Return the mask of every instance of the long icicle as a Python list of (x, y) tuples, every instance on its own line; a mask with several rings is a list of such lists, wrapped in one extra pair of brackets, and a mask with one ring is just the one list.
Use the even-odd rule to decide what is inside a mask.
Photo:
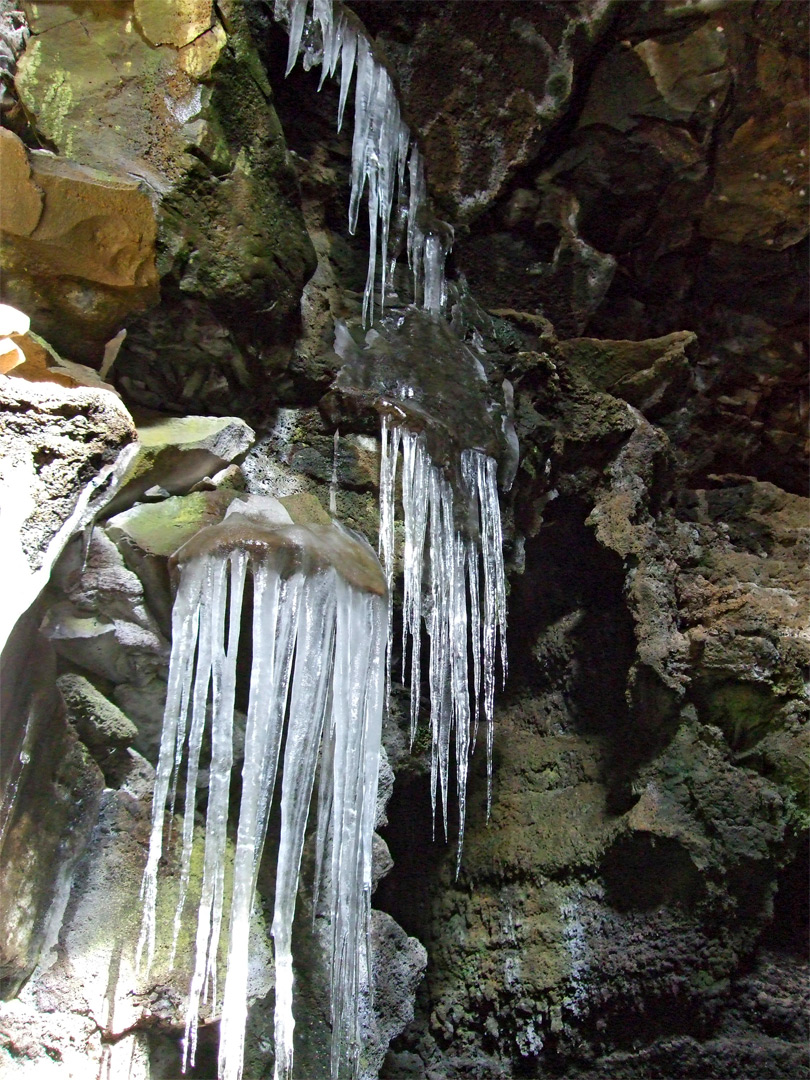
[[(368, 203), (370, 237), (368, 270), (363, 302), (363, 319), (366, 324), (374, 322), (375, 290), (379, 276), (380, 302), (383, 310), (395, 260), (389, 253), (390, 223), (397, 185), (400, 203), (407, 216), (407, 260), (413, 274), (415, 301), (437, 315), (444, 311), (447, 293), (444, 270), (452, 230), (424, 230), (423, 223), (427, 194), (423, 159), (402, 116), (393, 81), (384, 65), (375, 60), (369, 39), (350, 24), (342, 12), (336, 15), (332, 0), (312, 0), (312, 15), (307, 15), (310, 0), (275, 0), (275, 18), (288, 24), (289, 43), (286, 75), (292, 71), (299, 53), (303, 52), (305, 69), (320, 61), (322, 68), (319, 90), (326, 78), (335, 73), (339, 56), (341, 67), (337, 130), (341, 130), (351, 82), (355, 73), (355, 121), (352, 145), (351, 188), (349, 207), (349, 232), (353, 235), (357, 227), (360, 201), (365, 189)], [(312, 44), (320, 36), (320, 53)], [(408, 196), (404, 191), (407, 176)]]
[[(211, 754), (201, 893), (198, 911), (194, 968), (187, 1002), (183, 1070), (193, 1065), (201, 1004), (209, 998), (211, 1013), (217, 1012), (217, 953), (224, 912), (230, 906), (227, 970), (222, 1004), (218, 1075), (221, 1080), (241, 1080), (247, 1007), (249, 928), (286, 718), (287, 724), (281, 799), (281, 827), (273, 933), (276, 956), (276, 1080), (292, 1080), (292, 924), (306, 823), (318, 757), (321, 761), (321, 802), (318, 825), (319, 867), (331, 924), (331, 983), (334, 993), (333, 1080), (345, 1062), (355, 1073), (360, 1051), (360, 1002), (371, 1000), (369, 933), (372, 846), (386, 663), (387, 593), (384, 576), (368, 545), (340, 527), (269, 526), (262, 542), (251, 533), (250, 548), (232, 547), (233, 527), (226, 522), (203, 531), (207, 539), (180, 560), (181, 576), (173, 617), (174, 637), (148, 859), (143, 881), (144, 912), (137, 958), (154, 956), (157, 879), (167, 804), (180, 767), (185, 763), (186, 792), (179, 898), (175, 915), (174, 950), (189, 882), (199, 758), (206, 727), (210, 724)], [(253, 647), (240, 806), (232, 887), (226, 888), (226, 835), (232, 761), (236, 671), (246, 570), (253, 570)], [(329, 847), (329, 870), (321, 852)]]
[[(420, 633), (423, 620), (430, 639), (429, 674), (431, 731), (431, 800), (435, 833), (436, 805), (440, 802), (446, 839), (448, 826), (448, 786), (451, 744), (455, 746), (456, 782), (459, 804), (459, 836), (456, 873), (460, 868), (466, 813), (467, 763), (476, 741), (479, 719), (483, 713), (486, 724), (487, 760), (487, 813), (491, 807), (496, 652), (500, 649), (503, 678), (506, 674), (506, 598), (496, 461), (479, 451), (463, 451), (460, 463), (462, 495), (470, 502), (475, 518), (474, 535), (466, 538), (454, 527), (453, 490), (440, 469), (431, 462), (423, 435), (401, 430), (404, 537), (403, 562), (403, 681), (408, 679), (407, 650), (410, 644), (411, 743), (415, 737), (418, 720), (421, 671)], [(380, 554), (389, 584), (393, 586), (394, 546), (394, 484), (397, 428), (384, 416), (382, 430)]]

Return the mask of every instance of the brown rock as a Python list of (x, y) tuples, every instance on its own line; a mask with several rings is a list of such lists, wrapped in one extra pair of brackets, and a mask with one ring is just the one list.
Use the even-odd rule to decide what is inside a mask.
[(402, 28), (376, 3), (362, 3), (353, 6), (385, 49), (400, 81), (405, 107), (424, 148), (432, 192), (455, 223), (472, 221), (501, 193), (516, 167), (526, 162), (568, 104), (578, 68), (606, 26), (607, 5), (588, 1), (575, 5), (520, 4), (478, 5), (473, 19), (454, 5), (433, 5), (412, 40), (403, 46)]
[(807, 134), (808, 126), (808, 100), (804, 84), (806, 66), (800, 58), (790, 56), (761, 44), (756, 57), (756, 98), (751, 112), (718, 147), (714, 187), (706, 203), (700, 226), (701, 235), (711, 239), (781, 250), (802, 240), (808, 232)]
[(217, 22), (212, 28), (181, 49), (179, 56), (179, 65), (186, 74), (195, 79), (202, 79), (209, 75), (219, 57), (228, 36)]
[(559, 343), (557, 347), (562, 358), (584, 375), (594, 387), (624, 399), (648, 416), (655, 417), (673, 408), (684, 395), (689, 385), (691, 365), (688, 355), (697, 340), (695, 333), (684, 331), (645, 341), (615, 341), (585, 338), (573, 338)]
[[(158, 280), (155, 259), (156, 222), (152, 205), (136, 181), (114, 177), (38, 150), (29, 155), (32, 182), (21, 191), (29, 206), (26, 228), (21, 228), (17, 214), (4, 214), (0, 222), (0, 263), (4, 272), (4, 292), (14, 305), (32, 314), (36, 328), (63, 347), (70, 343), (75, 356), (90, 358), (95, 344), (98, 353), (127, 316), (154, 303), (158, 297)], [(18, 182), (13, 194), (16, 199), (24, 170), (18, 154), (22, 146), (3, 140), (10, 152)], [(31, 192), (39, 192), (42, 211), (34, 224)]]
[(25, 334), (13, 334), (10, 339), (22, 353), (22, 361), (13, 368), (13, 377), (24, 379), (31, 382), (50, 382), (67, 387), (88, 386), (106, 390), (117, 395), (117, 391), (109, 384), (104, 381), (93, 368), (65, 360), (46, 342), (36, 334), (29, 332)]
[(43, 152), (34, 152), (31, 157), (32, 172), (45, 197), (43, 213), (36, 228), (30, 235), (34, 248), (26, 251), (32, 263), (29, 270), (84, 279), (120, 288), (145, 288), (156, 284), (155, 252), (156, 222), (150, 201), (135, 181), (112, 177)]
[(5, 128), (0, 128), (0, 174), (2, 181), (0, 188), (0, 230), (19, 236), (30, 236), (40, 220), (43, 202), (43, 193), (32, 178), (30, 165), (24, 145), (14, 133)]

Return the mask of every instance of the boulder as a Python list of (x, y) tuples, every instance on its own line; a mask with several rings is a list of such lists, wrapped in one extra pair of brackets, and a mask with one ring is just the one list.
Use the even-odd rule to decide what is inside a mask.
[(85, 745), (92, 751), (124, 749), (132, 744), (137, 735), (136, 727), (123, 712), (110, 702), (85, 677), (75, 674), (64, 674), (57, 679), (57, 685), (66, 706), (68, 719)]
[(374, 991), (373, 1010), (363, 1018), (363, 1047), (357, 1076), (363, 1080), (376, 1080), (391, 1041), (405, 1029), (413, 1017), (416, 990), (422, 980), (428, 959), (425, 949), (416, 938), (408, 936), (389, 914), (373, 909), (370, 929)]
[(169, 557), (200, 529), (219, 522), (236, 493), (228, 490), (191, 493), (187, 495), (167, 498), (153, 503), (143, 503), (110, 517), (105, 526), (106, 534), (115, 542), (128, 568), (136, 574), (143, 587), (145, 599), (164, 634), (170, 636), (173, 598), (167, 562)]
[(117, 514), (139, 500), (152, 490), (160, 497), (183, 494), (204, 478), (212, 477), (236, 459), (243, 457), (255, 439), (255, 433), (244, 421), (235, 417), (186, 416), (178, 418), (155, 415), (138, 415), (139, 449), (126, 474), (121, 488), (105, 510), (107, 517)]
[(27, 152), (15, 135), (5, 130), (0, 143), (3, 173), (11, 179), (1, 220), (4, 294), (34, 316), (35, 329), (80, 360), (93, 360), (104, 342), (112, 336), (128, 316), (158, 301), (158, 281), (155, 259), (156, 222), (152, 205), (135, 180), (128, 176), (117, 177), (41, 151)]
[[(146, 603), (141, 582), (125, 565), (115, 545), (102, 529), (95, 528), (85, 551), (77, 542), (68, 548), (54, 569), (51, 584), (53, 594), (41, 627), (60, 655), (72, 664), (110, 683), (115, 689), (121, 684), (144, 690), (140, 714), (129, 717), (138, 725), (137, 747), (152, 754), (159, 743), (169, 655), (169, 646)], [(142, 712), (147, 700), (151, 706), (147, 719)], [(151, 692), (156, 686), (159, 690), (154, 698)]]
[(563, 361), (577, 368), (596, 389), (606, 391), (627, 401), (651, 420), (671, 411), (685, 400), (690, 387), (693, 365), (690, 355), (694, 354), (697, 335), (684, 331), (646, 341), (613, 341), (601, 339), (575, 338), (560, 342), (556, 350)]

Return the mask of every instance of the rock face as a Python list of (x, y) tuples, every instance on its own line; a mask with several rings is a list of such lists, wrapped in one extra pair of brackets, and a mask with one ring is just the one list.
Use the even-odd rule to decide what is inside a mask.
[(90, 520), (123, 474), (135, 437), (131, 418), (115, 393), (89, 388), (67, 390), (46, 382), (38, 385), (10, 376), (1, 376), (0, 395), (0, 425), (3, 437), (2, 476), (5, 509), (2, 530), (5, 569), (11, 587), (6, 598), (1, 637), (4, 643), (15, 622), (41, 591), (55, 562), (70, 537)]
[(438, 203), (453, 224), (468, 223), (497, 199), (518, 167), (534, 156), (569, 103), (577, 75), (608, 22), (609, 2), (591, 0), (564, 11), (549, 5), (522, 5), (518, 10), (490, 5), (470, 20), (461, 4), (421, 5), (419, 20), (380, 12), (378, 5), (361, 3), (354, 6), (396, 67), (408, 116), (421, 135), (429, 162), (432, 188)]
[[(808, 703), (806, 430), (807, 12), (798, 3), (698, 0), (651, 3), (358, 3), (353, 8), (399, 86), (404, 112), (425, 156), (433, 214), (455, 227), (447, 318), (515, 423), (521, 455), (512, 491), (501, 498), (509, 588), (509, 681), (497, 704), (491, 815), (482, 752), (472, 760), (463, 861), (457, 879), (454, 846), (432, 841), (425, 717), (410, 751), (395, 605), (393, 684), (374, 853), (374, 1007), (366, 1013), (362, 1080), (574, 1076), (582, 1080), (807, 1078)], [(377, 540), (378, 415), (337, 396), (336, 320), (357, 329), (369, 234), (347, 232), (352, 125), (333, 131), (338, 86), (302, 64), (284, 79), (287, 40), (267, 5), (238, 0), (22, 3), (22, 14), (0, 0), (2, 295), (31, 316), (33, 330), (0, 327), (0, 477), (6, 580), (19, 588), (0, 674), (4, 747), (0, 759), (0, 1071), (13, 1077), (176, 1076), (193, 934), (185, 921), (174, 973), (163, 949), (147, 982), (133, 968), (171, 625), (171, 553), (246, 496), (272, 497), (295, 522), (339, 520)], [(306, 1077), (328, 1076), (329, 1010), (319, 933), (312, 936), (306, 865), (296, 930), (296, 1061)], [(260, 1080), (273, 1070), (272, 968), (263, 916), (274, 882), (269, 858), (260, 873), (245, 1080)], [(216, 1075), (216, 1008), (205, 1014), (196, 1075)], [(170, 928), (178, 867), (167, 848), (162, 929)], [(400, 304), (411, 288), (404, 265), (392, 276)], [(358, 348), (389, 348), (380, 336), (358, 333)], [(109, 487), (127, 467), (126, 486), (111, 500)], [(137, 422), (101, 380), (111, 377)]]
[[(801, 675), (809, 648), (796, 617), (806, 606), (807, 500), (740, 477), (716, 477), (712, 489), (683, 493), (680, 505), (661, 504), (671, 452), (662, 433), (617, 400), (587, 393), (573, 406), (571, 377), (561, 366), (551, 388), (539, 393), (534, 372), (526, 377), (517, 415), (557, 415), (541, 452), (555, 496), (537, 517), (519, 493), (516, 523), (527, 529), (524, 576), (513, 579), (510, 612), (513, 690), (497, 718), (495, 794), (487, 823), (483, 776), (472, 790), (461, 878), (455, 883), (452, 853), (428, 851), (429, 795), (417, 778), (391, 807), (388, 839), (396, 869), (383, 885), (383, 905), (427, 946), (430, 961), (415, 1024), (389, 1055), (382, 1076), (506, 1076), (567, 1066), (586, 1076), (688, 1075), (679, 1055), (699, 1061), (697, 1076), (724, 1077), (753, 1066), (764, 1076), (804, 1075), (800, 996), (775, 1026), (738, 1018), (750, 991), (743, 972), (762, 948), (759, 970), (783, 969), (787, 995), (793, 978), (764, 943), (779, 937), (778, 921), (801, 924), (801, 899), (788, 868), (801, 866), (806, 815), (807, 707)], [(427, 897), (415, 891), (428, 857), (437, 881)], [(418, 796), (423, 800), (422, 820), (403, 817)], [(804, 963), (793, 960), (786, 968), (797, 975)], [(601, 480), (585, 477), (598, 464)], [(534, 440), (524, 427), (522, 447)]]
[[(10, 256), (8, 289), (32, 316), (34, 328), (72, 358), (99, 363), (105, 342), (124, 326), (129, 332), (116, 369), (132, 400), (159, 408), (172, 399), (178, 412), (192, 411), (195, 403), (227, 416), (235, 393), (273, 401), (266, 374), (285, 353), (302, 286), (314, 267), (312, 248), (301, 219), (294, 176), (287, 161), (283, 134), (273, 111), (272, 93), (247, 30), (241, 3), (151, 3), (104, 4), (81, 10), (66, 2), (27, 6), (31, 37), (19, 64), (15, 86), (40, 139), (79, 165), (106, 172), (108, 187), (129, 190), (139, 209), (120, 213), (102, 230), (101, 221), (112, 196), (91, 217), (97, 259), (116, 269), (111, 278), (77, 262), (48, 264), (45, 281), (12, 272), (24, 255), (16, 238)], [(25, 176), (25, 163), (13, 150), (15, 187), (27, 187), (27, 219), (18, 211), (19, 229), (36, 213), (37, 188), (41, 188), (46, 218), (57, 198), (51, 173), (77, 167), (40, 157), (32, 180)], [(139, 236), (145, 262), (136, 273), (116, 229)], [(109, 117), (108, 124), (87, 126), (87, 115)], [(262, 348), (246, 327), (262, 331)], [(50, 166), (44, 186), (35, 174)]]

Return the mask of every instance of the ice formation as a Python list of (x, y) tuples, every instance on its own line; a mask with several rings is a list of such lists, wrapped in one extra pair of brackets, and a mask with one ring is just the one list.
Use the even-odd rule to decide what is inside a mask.
[[(450, 745), (454, 738), (459, 818), (457, 873), (460, 866), (466, 811), (467, 770), (482, 713), (486, 724), (487, 768), (487, 809), (491, 807), (494, 698), (496, 675), (496, 652), (500, 646), (502, 677), (506, 678), (506, 597), (496, 461), (478, 450), (465, 450), (461, 456), (462, 498), (468, 502), (473, 518), (470, 536), (457, 527), (453, 487), (431, 458), (424, 437), (394, 423), (383, 414), (380, 493), (380, 555), (390, 589), (393, 578), (395, 499), (398, 460), (402, 460), (401, 485), (404, 526), (403, 567), (404, 574), (402, 680), (410, 683), (410, 735), (413, 743), (418, 721), (421, 674), (420, 634), (423, 620), (431, 642), (428, 665), (431, 726), (431, 794), (435, 826), (437, 787), (440, 792), (445, 838), (447, 834)], [(391, 632), (389, 620), (388, 667), (391, 654)]]
[(453, 233), (446, 225), (425, 231), (422, 222), (426, 215), (427, 195), (423, 160), (402, 116), (393, 82), (385, 67), (374, 58), (368, 38), (342, 9), (336, 10), (332, 0), (311, 0), (312, 10), (309, 15), (310, 0), (275, 0), (275, 18), (287, 24), (290, 36), (286, 74), (292, 70), (301, 51), (306, 70), (319, 62), (322, 66), (321, 84), (335, 74), (340, 61), (341, 69), (337, 126), (340, 131), (352, 78), (356, 68), (354, 124), (349, 211), (349, 232), (355, 234), (363, 191), (367, 192), (370, 237), (368, 269), (363, 302), (363, 322), (373, 322), (378, 261), (380, 302), (383, 310), (397, 257), (392, 255), (391, 222), (396, 198), (397, 220), (406, 221), (406, 243), (408, 262), (414, 277), (414, 301), (435, 314), (443, 312), (447, 297), (444, 268)]
[[(155, 947), (157, 877), (167, 817), (171, 822), (179, 779), (185, 784), (180, 891), (174, 926), (175, 946), (189, 886), (197, 783), (205, 728), (209, 727), (211, 743), (202, 889), (197, 919), (195, 964), (187, 1005), (184, 1069), (194, 1060), (200, 1006), (208, 993), (217, 1007), (217, 951), (225, 912), (230, 907), (226, 978), (222, 997), (219, 1080), (237, 1080), (241, 1076), (247, 1011), (248, 930), (286, 721), (280, 803), (281, 823), (272, 932), (275, 955), (275, 1080), (291, 1080), (293, 1055), (293, 979), (291, 933), (308, 812), (320, 756), (315, 887), (331, 924), (332, 1076), (359, 1054), (359, 1002), (368, 990), (371, 859), (383, 701), (387, 605), (385, 581), (376, 557), (367, 543), (341, 527), (262, 523), (233, 513), (220, 524), (203, 530), (174, 556), (182, 570), (173, 616), (169, 682), (154, 798), (150, 848), (142, 888), (144, 914), (137, 959), (151, 965)], [(230, 897), (226, 884), (226, 840), (233, 751), (234, 704), (242, 606), (248, 569), (253, 577), (252, 659), (238, 827)]]

